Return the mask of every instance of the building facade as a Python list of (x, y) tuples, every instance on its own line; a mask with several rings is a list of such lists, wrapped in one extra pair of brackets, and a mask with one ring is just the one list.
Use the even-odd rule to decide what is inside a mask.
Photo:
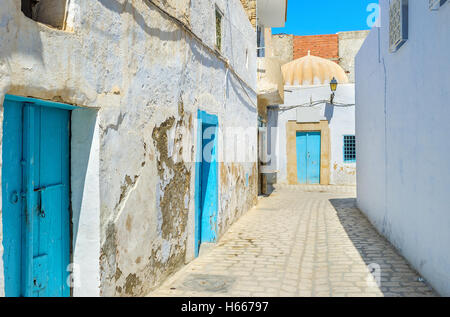
[(449, 108), (448, 101), (450, 97), (449, 80), (450, 66), (448, 53), (450, 49), (450, 1), (420, 1), (380, 0), (381, 16), (380, 27), (373, 28), (356, 57), (356, 113), (358, 188), (358, 205), (374, 225), (397, 249), (422, 276), (442, 295), (450, 296), (450, 254), (447, 247), (450, 242), (449, 186), (450, 170), (448, 162), (450, 131), (448, 127)]
[(308, 55), (308, 54), (329, 60), (339, 64), (344, 70), (348, 76), (349, 82), (354, 83), (354, 59), (359, 49), (370, 31), (362, 30), (364, 31), (357, 31), (339, 32), (335, 34), (301, 36), (289, 34), (276, 34), (272, 35), (272, 41), (274, 49), (274, 55), (285, 64), (294, 60)]
[(257, 34), (257, 71), (258, 111), (258, 149), (259, 159), (258, 170), (259, 174), (258, 181), (258, 194), (268, 194), (268, 175), (263, 171), (267, 162), (264, 158), (264, 153), (267, 153), (267, 139), (268, 133), (267, 129), (268, 117), (268, 107), (272, 105), (276, 105), (284, 102), (284, 82), (281, 68), (282, 64), (280, 60), (276, 58), (272, 41), (272, 27), (284, 27), (287, 17), (287, 0), (260, 0), (256, 2), (256, 8), (257, 18), (256, 22)]
[[(276, 34), (271, 36), (271, 50), (274, 58), (284, 63), (282, 67), (284, 86), (284, 102), (268, 109), (268, 163), (264, 170), (268, 176), (269, 187), (276, 183), (301, 184), (316, 184), (356, 185), (355, 116), (354, 58), (369, 31), (354, 31), (325, 35), (300, 36), (285, 34)], [(330, 83), (333, 77), (339, 82), (332, 105)]]
[(143, 296), (159, 285), (166, 277), (197, 256), (202, 243), (216, 242), (233, 222), (257, 202), (257, 141), (256, 32), (239, 0), (202, 1), (160, 0), (39, 1), (3, 0), (0, 10), (0, 59), (1, 177), (2, 189), (0, 215), (0, 296)]
[[(269, 117), (270, 163), (268, 172), (273, 174), (272, 183), (305, 184), (324, 184), (351, 185), (356, 183), (356, 173), (354, 143), (355, 132), (354, 111), (354, 84), (348, 83), (348, 79), (343, 69), (335, 63), (315, 56), (307, 56), (283, 65), (285, 97), (284, 104), (269, 108)], [(330, 98), (331, 92), (329, 83), (332, 78), (340, 78), (333, 105)]]

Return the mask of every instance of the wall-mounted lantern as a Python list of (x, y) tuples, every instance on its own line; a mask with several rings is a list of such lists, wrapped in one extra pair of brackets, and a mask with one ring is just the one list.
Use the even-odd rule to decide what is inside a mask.
[(336, 90), (337, 90), (338, 83), (335, 77), (333, 77), (333, 78), (330, 82), (330, 88), (332, 92), (330, 100), (330, 103), (333, 104)]

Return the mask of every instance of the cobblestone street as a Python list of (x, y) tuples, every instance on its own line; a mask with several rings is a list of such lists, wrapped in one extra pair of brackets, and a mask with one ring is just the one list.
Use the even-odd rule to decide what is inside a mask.
[[(434, 296), (435, 294), (384, 238), (379, 235), (359, 210), (355, 208), (355, 187), (338, 186), (314, 186), (279, 186), (271, 196), (260, 200), (257, 207), (251, 210), (232, 226), (219, 242), (170, 278), (149, 296)], [(373, 276), (379, 276), (379, 285)]]

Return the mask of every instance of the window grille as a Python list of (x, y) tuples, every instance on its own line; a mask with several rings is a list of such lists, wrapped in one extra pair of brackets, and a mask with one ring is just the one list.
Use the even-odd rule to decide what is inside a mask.
[(429, 6), (430, 10), (439, 10), (439, 8), (445, 4), (447, 0), (429, 0)]
[(393, 0), (390, 7), (390, 24), (389, 28), (390, 40), (390, 51), (395, 52), (407, 41), (408, 37), (408, 0)]
[(349, 163), (356, 162), (356, 143), (355, 136), (353, 135), (348, 135), (344, 136), (344, 162)]

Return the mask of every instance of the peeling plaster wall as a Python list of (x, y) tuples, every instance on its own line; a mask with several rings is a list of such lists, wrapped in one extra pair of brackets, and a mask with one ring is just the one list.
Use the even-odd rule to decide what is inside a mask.
[[(345, 163), (343, 157), (343, 135), (355, 135), (355, 107), (342, 108), (320, 105), (313, 108), (304, 108), (300, 110), (302, 116), (310, 118), (306, 121), (315, 122), (322, 120), (329, 120), (331, 152), (330, 165), (330, 184), (343, 185), (354, 185), (356, 182), (356, 163)], [(269, 110), (268, 122), (269, 134), (272, 149), (273, 171), (277, 171), (277, 183), (287, 183), (288, 179), (286, 146), (287, 142), (286, 137), (286, 125), (288, 121), (297, 121), (297, 109), (292, 109), (285, 111), (280, 111)], [(289, 106), (307, 103), (311, 100), (328, 100), (331, 94), (329, 85), (323, 85), (321, 86), (286, 86), (285, 89), (293, 92), (285, 92), (285, 104), (282, 106)], [(355, 95), (354, 84), (344, 84), (338, 86), (335, 100), (338, 102), (353, 104), (355, 99)]]
[[(170, 274), (194, 257), (194, 183), (196, 143), (196, 119), (198, 108), (217, 115), (221, 129), (231, 126), (254, 127), (257, 121), (256, 98), (256, 35), (239, 0), (215, 1), (224, 14), (222, 55), (245, 82), (240, 84), (237, 78), (216, 55), (147, 1), (137, 0), (103, 0), (93, 1), (71, 0), (69, 7), (66, 31), (55, 30), (26, 18), (20, 11), (20, 0), (2, 0), (0, 17), (0, 107), (6, 93), (62, 102), (98, 109), (99, 147), (100, 253), (98, 257), (100, 269), (100, 296), (143, 296), (157, 286)], [(219, 203), (219, 236), (241, 214), (256, 203), (256, 154), (244, 162), (225, 162), (220, 166)], [(158, 4), (187, 25), (209, 47), (215, 47), (215, 3), (201, 0), (157, 0)], [(256, 130), (250, 138), (250, 146), (256, 147)], [(188, 160), (179, 160), (183, 151), (187, 153)], [(246, 68), (246, 50), (249, 55)]]

